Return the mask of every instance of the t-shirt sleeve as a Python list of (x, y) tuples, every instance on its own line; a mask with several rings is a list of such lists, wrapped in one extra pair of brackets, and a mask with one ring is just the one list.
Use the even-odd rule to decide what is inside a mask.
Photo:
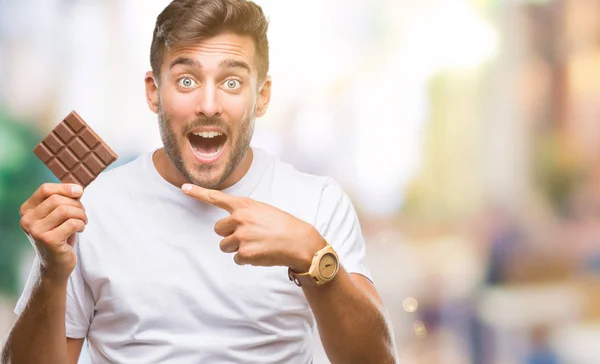
[[(85, 338), (92, 320), (94, 307), (94, 299), (90, 288), (84, 280), (78, 256), (78, 262), (74, 270), (69, 277), (67, 288), (65, 321), (66, 327), (66, 336), (70, 338)], [(39, 279), (40, 265), (38, 258), (36, 257), (29, 275), (28, 279), (20, 297), (15, 307), (14, 311), (18, 316), (25, 310), (35, 286)], [(77, 245), (76, 246), (76, 252), (78, 252)]]
[(349, 273), (355, 273), (360, 274), (372, 281), (371, 273), (365, 264), (365, 242), (357, 215), (354, 207), (350, 199), (337, 182), (329, 178), (323, 188), (317, 214), (316, 227), (321, 234), (337, 252), (340, 258), (340, 262)]

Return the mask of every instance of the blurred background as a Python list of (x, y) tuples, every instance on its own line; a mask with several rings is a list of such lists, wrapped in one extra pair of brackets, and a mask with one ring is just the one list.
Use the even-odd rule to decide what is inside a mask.
[[(343, 185), (358, 209), (367, 243), (368, 263), (390, 314), (402, 363), (524, 363), (529, 364), (600, 363), (600, 110), (600, 0), (257, 0), (271, 20), (270, 33), (273, 97), (268, 115), (257, 121), (254, 143), (305, 171), (334, 177)], [(155, 115), (145, 105), (143, 78), (149, 67), (149, 48), (155, 19), (168, 0), (0, 0), (0, 338), (5, 336), (15, 317), (12, 311), (30, 268), (33, 250), (19, 228), (18, 206), (44, 181), (57, 181), (32, 153), (35, 144), (74, 108), (121, 155), (116, 167), (161, 144)], [(315, 363), (327, 363), (319, 348)]]

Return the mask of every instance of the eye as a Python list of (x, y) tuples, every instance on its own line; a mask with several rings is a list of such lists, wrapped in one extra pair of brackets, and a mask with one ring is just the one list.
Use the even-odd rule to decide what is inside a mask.
[(196, 84), (194, 80), (189, 77), (183, 77), (178, 80), (178, 84), (185, 88), (190, 88), (194, 86)]
[(240, 87), (241, 86), (241, 82), (238, 80), (234, 79), (230, 79), (225, 81), (224, 86), (229, 90), (234, 90)]

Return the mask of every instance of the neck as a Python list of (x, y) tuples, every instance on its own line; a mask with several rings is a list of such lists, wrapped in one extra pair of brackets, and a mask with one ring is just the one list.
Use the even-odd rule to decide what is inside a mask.
[[(167, 154), (164, 148), (161, 148), (155, 152), (152, 157), (154, 166), (162, 178), (179, 189), (184, 184), (189, 182), (181, 172), (177, 168)], [(252, 148), (249, 148), (242, 160), (227, 179), (216, 188), (218, 190), (222, 190), (231, 187), (241, 180), (246, 174), (250, 168), (253, 158), (253, 153)]]

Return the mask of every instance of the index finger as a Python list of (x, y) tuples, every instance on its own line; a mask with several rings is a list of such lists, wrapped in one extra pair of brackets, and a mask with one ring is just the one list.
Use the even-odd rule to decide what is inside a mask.
[(27, 211), (36, 207), (49, 197), (52, 195), (57, 194), (72, 198), (79, 198), (83, 192), (83, 188), (79, 185), (75, 184), (51, 183), (44, 183), (32, 195), (32, 196), (23, 203), (20, 209), (21, 216), (23, 216)]
[(239, 198), (231, 195), (226, 194), (220, 191), (216, 190), (207, 189), (196, 185), (190, 184), (184, 184), (181, 189), (187, 195), (194, 198), (212, 205), (223, 209), (227, 211), (231, 214), (236, 208), (240, 207), (240, 203)]

